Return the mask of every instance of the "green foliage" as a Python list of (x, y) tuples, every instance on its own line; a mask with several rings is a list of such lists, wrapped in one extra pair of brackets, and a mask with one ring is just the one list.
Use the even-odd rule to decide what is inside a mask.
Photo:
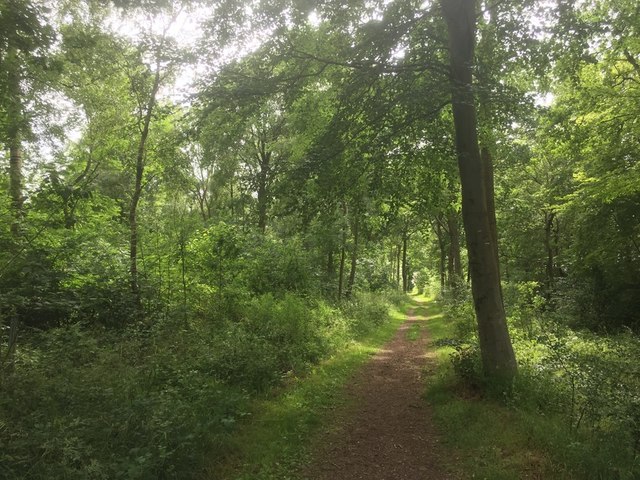
[(76, 324), (35, 335), (30, 348), (22, 349), (16, 361), (15, 372), (3, 379), (0, 412), (3, 427), (2, 444), (2, 474), (8, 478), (184, 478), (210, 451), (218, 451), (231, 425), (244, 409), (245, 395), (222, 384), (202, 370), (211, 346), (200, 337), (182, 331), (179, 338), (169, 332), (176, 326), (167, 325), (152, 337), (132, 329), (124, 334), (110, 333), (104, 330), (90, 331)]
[(257, 247), (252, 250), (247, 275), (248, 286), (251, 291), (257, 294), (262, 294), (269, 292), (280, 294), (284, 292), (297, 292), (302, 294), (317, 291), (311, 262), (300, 241), (295, 238), (288, 240), (281, 240), (270, 237), (259, 238)]
[(239, 319), (228, 318), (214, 324), (206, 321), (184, 324), (176, 320), (158, 321), (152, 326), (132, 325), (123, 330), (92, 328), (76, 323), (28, 335), (18, 352), (12, 371), (2, 376), (0, 408), (0, 473), (8, 478), (109, 478), (153, 479), (191, 478), (205, 462), (215, 462), (228, 452), (230, 434), (241, 419), (249, 414), (248, 400), (258, 394), (308, 372), (311, 367), (347, 345), (354, 337), (378, 327), (389, 318), (389, 305), (384, 298), (357, 297), (341, 310), (319, 299), (310, 300), (288, 293), (280, 297), (269, 294), (257, 296), (242, 305)]
[(279, 382), (285, 376), (303, 373), (307, 367), (329, 353), (328, 339), (334, 335), (345, 334), (338, 329), (331, 329), (336, 325), (331, 325), (302, 299), (291, 295), (286, 295), (280, 300), (276, 299), (269, 293), (251, 300), (246, 304), (244, 314), (240, 320), (229, 325), (213, 353), (216, 374), (229, 383), (236, 384), (255, 391), (260, 391)]
[(383, 323), (388, 319), (388, 305), (383, 296), (378, 293), (361, 293), (348, 301), (341, 307), (345, 314), (351, 321), (351, 327), (357, 335), (361, 335), (369, 331), (370, 329)]
[[(446, 262), (456, 256), (449, 214), (459, 210), (443, 23), (431, 10), (439, 2), (348, 2), (298, 2), (294, 7), (278, 1), (249, 8), (234, 0), (211, 7), (200, 49), (198, 59), (211, 74), (199, 87), (194, 107), (178, 104), (170, 82), (194, 56), (179, 50), (168, 29), (160, 40), (161, 23), (176, 14), (174, 28), (193, 1), (59, 1), (48, 11), (41, 0), (0, 0), (0, 141), (4, 150), (12, 139), (23, 147), (21, 235), (14, 234), (6, 157), (0, 169), (0, 342), (1, 350), (0, 475), (18, 478), (179, 478), (214, 450), (223, 455), (226, 435), (245, 414), (247, 399), (298, 377), (354, 339), (386, 323), (388, 302), (401, 303), (399, 266), (402, 241), (408, 238), (407, 277), (420, 291), (441, 297), (451, 318), (449, 340), (439, 343), (452, 355), (453, 369), (466, 385), (482, 385), (474, 312), (467, 289)], [(637, 6), (632, 0), (592, 2), (524, 2), (498, 2), (478, 18), (476, 85), (480, 140), (495, 156), (496, 200), (505, 303), (521, 371), (507, 401), (510, 407), (559, 416), (567, 429), (556, 438), (568, 466), (582, 464), (585, 475), (615, 478), (638, 473), (629, 464), (640, 443), (637, 368), (631, 360), (640, 353), (634, 333), (640, 330), (640, 202), (638, 102), (640, 67)], [(138, 215), (138, 274), (144, 323), (132, 295), (127, 231), (136, 167), (143, 167)], [(162, 98), (152, 111), (148, 141), (135, 165), (153, 78), (154, 63), (162, 81)], [(235, 48), (225, 48), (237, 32), (240, 42), (253, 37), (246, 27), (264, 26), (258, 50), (227, 62)], [(113, 31), (114, 5), (122, 8), (140, 31), (125, 35)], [(16, 319), (20, 332), (16, 356), (7, 355), (7, 319)], [(333, 306), (339, 282), (350, 297)], [(552, 106), (534, 105), (551, 88)], [(487, 458), (501, 458), (489, 446)], [(489, 460), (484, 476), (493, 478)]]
[[(254, 415), (254, 421), (247, 422), (239, 431), (233, 442), (237, 449), (236, 455), (228, 469), (220, 469), (218, 465), (214, 465), (214, 477), (242, 480), (277, 480), (287, 478), (297, 478), (315, 449), (314, 436), (333, 423), (335, 409), (352, 400), (343, 394), (342, 388), (348, 384), (355, 371), (366, 362), (396, 333), (398, 328), (406, 319), (407, 297), (405, 296), (400, 306), (391, 310), (391, 320), (379, 328), (375, 328), (367, 335), (353, 341), (320, 364), (313, 367), (309, 375), (301, 378), (287, 377), (288, 387), (284, 395), (270, 396), (260, 401)], [(326, 306), (334, 322), (342, 317), (337, 310)]]
[[(552, 452), (556, 442), (569, 440), (570, 448), (561, 448), (553, 455), (556, 460), (567, 464), (581, 473), (578, 478), (634, 478), (640, 471), (636, 461), (639, 446), (638, 399), (640, 395), (639, 372), (635, 360), (640, 352), (640, 345), (635, 336), (629, 333), (606, 337), (567, 328), (565, 319), (545, 308), (547, 302), (536, 292), (540, 289), (534, 282), (504, 285), (505, 296), (508, 300), (509, 323), (514, 346), (519, 363), (519, 374), (507, 395), (498, 399), (510, 408), (526, 411), (528, 415), (546, 415), (556, 419), (556, 433), (550, 432), (539, 441)], [(467, 328), (471, 303), (450, 298), (445, 304), (449, 336), (439, 338), (435, 343), (440, 347), (448, 347), (453, 371), (462, 384), (476, 392), (476, 386), (484, 385), (477, 342)]]

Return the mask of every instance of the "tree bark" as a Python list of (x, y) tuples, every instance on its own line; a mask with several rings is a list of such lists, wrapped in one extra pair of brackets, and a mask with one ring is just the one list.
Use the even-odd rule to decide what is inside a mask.
[(390, 264), (391, 270), (390, 276), (391, 280), (391, 282), (395, 282), (395, 245), (392, 245), (391, 248), (389, 255)]
[(451, 68), (452, 101), (458, 162), (462, 191), (462, 211), (468, 251), (474, 304), (477, 320), (481, 353), (484, 372), (489, 378), (509, 382), (517, 372), (517, 365), (507, 326), (503, 303), (497, 254), (497, 240), (493, 228), (495, 213), (487, 180), (490, 174), (481, 157), (477, 134), (477, 123), (472, 73), (474, 56), (476, 20), (476, 0), (440, 0), (448, 31)]
[(9, 148), (10, 158), (9, 174), (10, 184), (9, 188), (11, 200), (11, 206), (13, 219), (11, 225), (11, 233), (15, 239), (20, 238), (22, 229), (21, 226), (23, 218), (23, 198), (22, 187), (23, 183), (22, 164), (22, 153), (19, 136), (17, 136), (11, 139)]
[(141, 315), (142, 313), (139, 282), (138, 277), (138, 234), (137, 211), (142, 192), (142, 184), (144, 172), (144, 167), (146, 151), (146, 143), (148, 139), (151, 121), (161, 80), (160, 69), (159, 63), (156, 67), (153, 85), (146, 108), (136, 158), (136, 171), (134, 189), (130, 205), (129, 214), (130, 240), (130, 289), (133, 296), (133, 301), (136, 314)]
[[(344, 270), (346, 259), (346, 242), (347, 236), (346, 227), (343, 222), (342, 233), (342, 237), (340, 259), (339, 271), (338, 288), (338, 300), (340, 301), (342, 298), (343, 288), (344, 274)], [(347, 208), (346, 203), (343, 203), (343, 214), (344, 216), (343, 221), (346, 222)]]
[(396, 245), (395, 250), (396, 248), (396, 263), (395, 261), (396, 269), (396, 283), (398, 287), (400, 287), (401, 277), (401, 249), (400, 245)]
[(351, 267), (346, 292), (346, 296), (347, 298), (351, 297), (355, 280), (356, 273), (357, 261), (359, 242), (359, 209), (357, 209), (355, 213), (354, 223), (353, 228), (353, 246), (351, 254)]
[(499, 263), (499, 254), (497, 228), (497, 224), (495, 212), (495, 191), (494, 184), (493, 161), (489, 148), (482, 148), (480, 153), (482, 164), (483, 174), (483, 178), (485, 189), (485, 195), (490, 226), (490, 231), (493, 241), (493, 245), (495, 252), (495, 258)]
[(267, 143), (264, 132), (258, 132), (258, 137), (256, 142), (258, 166), (259, 166), (257, 199), (258, 209), (258, 227), (261, 232), (265, 234), (267, 222), (267, 215), (269, 199), (269, 189), (268, 185), (271, 174), (271, 160), (272, 152), (267, 149)]
[(16, 240), (20, 237), (23, 217), (23, 168), (21, 139), (24, 119), (23, 117), (22, 94), (20, 83), (19, 62), (17, 51), (15, 47), (9, 47), (6, 56), (6, 65), (8, 69), (7, 80), (7, 90), (9, 95), (7, 113), (8, 126), (7, 131), (7, 145), (9, 149), (9, 192), (11, 201), (12, 221), (10, 229), (13, 236)]
[(446, 252), (445, 247), (444, 236), (440, 219), (436, 219), (435, 226), (436, 235), (438, 240), (439, 251), (440, 255), (439, 262), (439, 266), (440, 282), (441, 292), (444, 292), (446, 284), (446, 272), (445, 268), (446, 258)]
[(447, 216), (447, 221), (450, 241), (449, 246), (449, 285), (453, 288), (457, 288), (462, 280), (463, 276), (461, 261), (460, 246), (460, 235), (458, 225), (458, 219), (455, 212), (449, 212)]
[(545, 268), (546, 274), (546, 282), (547, 298), (549, 298), (554, 284), (554, 250), (552, 240), (553, 242), (553, 228), (555, 213), (553, 212), (545, 212), (545, 225), (544, 229), (545, 233), (544, 239), (544, 243), (547, 256)]
[(407, 293), (408, 289), (408, 275), (407, 254), (408, 240), (408, 236), (407, 231), (403, 232), (402, 256), (402, 279), (403, 293)]

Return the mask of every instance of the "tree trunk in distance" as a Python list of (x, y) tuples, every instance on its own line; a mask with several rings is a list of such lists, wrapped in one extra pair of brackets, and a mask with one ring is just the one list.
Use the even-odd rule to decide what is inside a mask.
[(460, 237), (458, 225), (458, 219), (455, 212), (449, 212), (447, 216), (447, 221), (450, 240), (449, 249), (449, 285), (454, 288), (458, 287), (463, 277), (460, 250)]
[[(347, 235), (346, 231), (346, 227), (343, 223), (342, 231), (342, 235), (341, 250), (339, 270), (338, 289), (338, 299), (340, 302), (342, 298), (343, 288), (344, 274), (344, 270), (346, 258), (346, 241)], [(343, 202), (343, 214), (346, 222), (347, 208), (346, 203)]]
[(545, 232), (544, 243), (547, 254), (546, 267), (546, 291), (547, 298), (549, 300), (554, 283), (554, 251), (552, 243), (553, 226), (555, 213), (551, 212), (545, 212), (545, 226), (544, 230)]
[(403, 237), (402, 260), (402, 273), (403, 293), (407, 293), (408, 289), (408, 273), (407, 256), (408, 238), (408, 234), (405, 232), (403, 232)]
[(15, 47), (10, 46), (6, 54), (5, 60), (7, 71), (7, 90), (9, 95), (7, 111), (7, 146), (9, 150), (9, 193), (11, 201), (12, 219), (10, 230), (15, 241), (21, 236), (23, 215), (23, 167), (21, 137), (24, 129), (24, 123), (20, 72), (18, 53)]
[(333, 278), (335, 272), (334, 271), (334, 261), (333, 256), (334, 252), (332, 247), (328, 252), (327, 255), (327, 276), (329, 279)]
[(441, 222), (438, 218), (435, 223), (436, 227), (435, 229), (438, 240), (439, 251), (440, 253), (439, 266), (440, 282), (441, 292), (444, 292), (445, 287), (446, 283), (445, 271), (446, 255), (445, 246)]
[(14, 239), (18, 239), (21, 235), (21, 226), (23, 218), (23, 201), (22, 186), (23, 182), (22, 167), (22, 152), (19, 137), (12, 138), (9, 149), (10, 157), (10, 165), (9, 169), (11, 206), (13, 219), (11, 225), (11, 232)]
[(354, 221), (353, 236), (353, 248), (351, 256), (351, 268), (346, 291), (346, 295), (348, 298), (351, 297), (352, 292), (355, 281), (357, 262), (358, 249), (359, 245), (359, 209), (354, 213), (356, 213)]
[(266, 141), (263, 137), (258, 140), (258, 150), (257, 157), (260, 170), (258, 174), (258, 190), (257, 194), (258, 212), (258, 227), (262, 234), (266, 233), (267, 217), (267, 212), (269, 200), (268, 184), (270, 175), (271, 165), (271, 159), (272, 153), (268, 151)]
[(142, 310), (138, 277), (137, 259), (138, 255), (138, 236), (137, 209), (142, 193), (142, 183), (144, 172), (144, 165), (146, 150), (146, 143), (148, 138), (153, 111), (156, 102), (156, 98), (160, 84), (160, 66), (157, 65), (152, 88), (143, 121), (143, 128), (141, 132), (136, 159), (136, 169), (135, 184), (129, 211), (130, 242), (130, 289), (133, 296), (133, 301), (134, 307), (138, 316), (142, 316)]
[(392, 246), (389, 255), (391, 271), (391, 281), (395, 283), (395, 246)]
[(452, 101), (458, 162), (462, 191), (462, 209), (468, 252), (473, 295), (484, 372), (491, 379), (509, 382), (517, 372), (517, 365), (506, 322), (501, 289), (496, 240), (492, 230), (493, 203), (487, 201), (489, 193), (485, 177), (488, 173), (483, 165), (478, 142), (476, 114), (472, 75), (475, 43), (476, 0), (440, 0), (448, 31), (451, 68)]
[(400, 245), (396, 245), (396, 282), (398, 287), (400, 286), (401, 276), (401, 249)]
[(229, 202), (231, 218), (235, 219), (234, 197), (234, 190), (233, 186), (234, 182), (232, 177), (229, 183), (230, 189), (230, 202)]

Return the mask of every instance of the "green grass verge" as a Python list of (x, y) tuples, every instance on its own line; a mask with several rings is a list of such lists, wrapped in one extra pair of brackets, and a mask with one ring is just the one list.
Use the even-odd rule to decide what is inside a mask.
[(415, 341), (419, 339), (420, 338), (421, 330), (420, 324), (415, 323), (407, 330), (406, 335), (407, 340), (411, 341)]
[(391, 309), (390, 320), (360, 340), (352, 342), (349, 346), (314, 368), (306, 377), (292, 380), (279, 394), (267, 399), (256, 400), (252, 409), (252, 415), (231, 440), (231, 449), (235, 454), (223, 465), (210, 465), (203, 478), (210, 480), (226, 479), (245, 480), (284, 480), (297, 478), (296, 473), (309, 459), (314, 436), (332, 426), (325, 422), (331, 411), (347, 401), (342, 394), (343, 388), (350, 376), (386, 343), (406, 319), (406, 312), (411, 304), (407, 303), (400, 309)]
[[(453, 371), (450, 356), (453, 351), (452, 347), (437, 347), (433, 344), (438, 364), (436, 372), (429, 382), (426, 395), (434, 410), (434, 417), (447, 447), (456, 460), (456, 473), (462, 478), (497, 480), (511, 480), (528, 478), (565, 479), (575, 478), (553, 453), (554, 449), (568, 449), (570, 441), (565, 429), (558, 418), (542, 416), (539, 412), (518, 409), (496, 399), (484, 398), (481, 393), (460, 385)], [(427, 326), (433, 342), (454, 336), (452, 321), (444, 316), (438, 303), (422, 297), (415, 298), (426, 303), (419, 313), (428, 316)]]

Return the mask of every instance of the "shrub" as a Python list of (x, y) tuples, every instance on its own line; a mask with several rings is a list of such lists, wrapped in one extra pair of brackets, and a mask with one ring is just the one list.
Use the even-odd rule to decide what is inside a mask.
[[(0, 402), (0, 424), (3, 431), (0, 437), (0, 474), (5, 478), (27, 478), (110, 479), (114, 478), (153, 479), (186, 478), (201, 459), (223, 444), (231, 422), (244, 410), (245, 396), (216, 380), (201, 369), (207, 348), (193, 336), (183, 344), (173, 335), (173, 343), (159, 343), (160, 337), (144, 341), (132, 331), (131, 336), (83, 329), (78, 324), (35, 335), (28, 347), (22, 346), (15, 372), (3, 381)], [(180, 351), (180, 345), (190, 345), (185, 351)]]
[(379, 294), (359, 292), (359, 293), (343, 304), (341, 308), (345, 315), (350, 319), (352, 331), (357, 335), (361, 335), (380, 325), (389, 319), (389, 307), (383, 296)]

